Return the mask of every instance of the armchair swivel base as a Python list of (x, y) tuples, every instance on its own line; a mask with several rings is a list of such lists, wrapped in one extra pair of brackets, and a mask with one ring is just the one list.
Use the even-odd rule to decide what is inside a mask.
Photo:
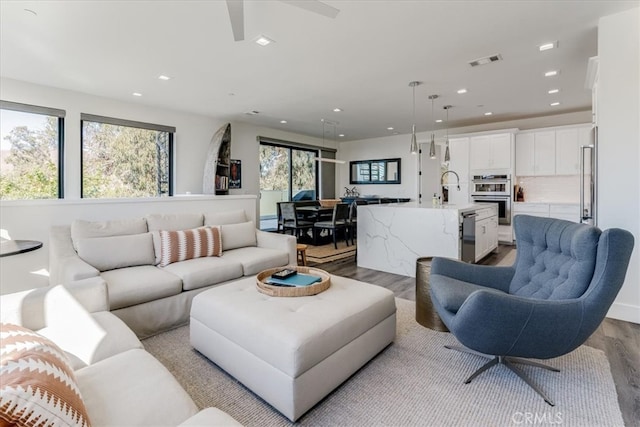
[(468, 385), (471, 381), (484, 372), (495, 365), (502, 364), (517, 375), (528, 385), (542, 397), (546, 403), (551, 406), (555, 406), (555, 403), (520, 369), (513, 364), (516, 363), (542, 368), (555, 372), (560, 372), (560, 370), (551, 366), (518, 357), (496, 356), (491, 356), (462, 347), (458, 346), (452, 346), (444, 345), (445, 348), (471, 354), (477, 355), (485, 358), (489, 358), (490, 360), (478, 369), (463, 382)]

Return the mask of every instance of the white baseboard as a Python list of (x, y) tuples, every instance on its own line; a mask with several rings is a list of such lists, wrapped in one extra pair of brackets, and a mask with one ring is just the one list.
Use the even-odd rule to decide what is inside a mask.
[(607, 314), (607, 317), (625, 321), (640, 324), (640, 307), (628, 304), (618, 303), (614, 303), (610, 308)]

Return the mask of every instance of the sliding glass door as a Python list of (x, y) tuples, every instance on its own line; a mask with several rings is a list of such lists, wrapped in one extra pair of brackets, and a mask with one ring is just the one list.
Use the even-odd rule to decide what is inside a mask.
[(315, 200), (317, 192), (317, 170), (315, 158), (317, 154), (316, 150), (296, 148), (280, 144), (260, 142), (260, 229), (269, 230), (277, 228), (277, 203), (282, 201)]

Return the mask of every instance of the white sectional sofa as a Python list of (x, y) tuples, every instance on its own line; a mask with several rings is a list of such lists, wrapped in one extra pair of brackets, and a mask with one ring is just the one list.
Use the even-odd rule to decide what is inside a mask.
[[(60, 399), (56, 405), (47, 406), (49, 395), (60, 396), (64, 393), (52, 385), (56, 380), (65, 379), (63, 384), (81, 395), (80, 406), (88, 419), (74, 420), (74, 425), (115, 426), (235, 426), (240, 425), (230, 416), (217, 408), (209, 408), (199, 411), (192, 399), (163, 365), (146, 351), (134, 333), (119, 319), (108, 311), (107, 288), (100, 278), (92, 278), (68, 285), (43, 288), (0, 296), (0, 310), (3, 332), (2, 347), (3, 363), (0, 399), (1, 417), (38, 417), (43, 424), (47, 419), (54, 425), (66, 425), (58, 416), (69, 407)], [(56, 347), (35, 342), (42, 337), (34, 338), (23, 331), (15, 332), (16, 325), (34, 331), (64, 351), (59, 361), (64, 366), (53, 375), (38, 375), (60, 365), (37, 364), (36, 359), (50, 357)], [(20, 345), (12, 344), (14, 338)], [(70, 371), (72, 375), (60, 374)]]
[[(141, 338), (188, 323), (192, 298), (210, 287), (259, 273), (263, 269), (296, 264), (296, 239), (292, 236), (262, 232), (247, 218), (244, 209), (221, 212), (147, 215), (143, 218), (97, 222), (74, 220), (70, 226), (56, 226), (51, 229), (49, 249), (50, 285), (73, 284), (89, 278), (100, 278), (107, 283), (109, 310), (121, 319)], [(162, 232), (197, 229), (204, 226), (218, 228), (221, 239), (222, 256), (189, 257), (189, 250), (185, 250), (188, 259), (164, 265), (162, 255), (168, 251), (167, 246), (162, 247)]]

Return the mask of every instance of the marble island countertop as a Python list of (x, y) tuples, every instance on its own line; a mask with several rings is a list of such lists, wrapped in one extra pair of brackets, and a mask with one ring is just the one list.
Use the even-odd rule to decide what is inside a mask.
[(357, 262), (358, 266), (411, 277), (415, 277), (416, 259), (425, 256), (438, 256), (461, 259), (461, 214), (488, 208), (492, 208), (497, 216), (497, 204), (487, 203), (475, 203), (434, 207), (430, 204), (419, 204), (415, 202), (402, 203), (365, 205), (358, 206), (358, 249)]
[(496, 205), (491, 203), (472, 203), (456, 205), (457, 204), (448, 204), (446, 203), (435, 207), (430, 203), (425, 203), (409, 202), (407, 203), (381, 204), (379, 205), (371, 205), (371, 207), (382, 207), (407, 208), (421, 209), (434, 210), (453, 210), (461, 212), (465, 212), (480, 209), (485, 208), (489, 206)]

